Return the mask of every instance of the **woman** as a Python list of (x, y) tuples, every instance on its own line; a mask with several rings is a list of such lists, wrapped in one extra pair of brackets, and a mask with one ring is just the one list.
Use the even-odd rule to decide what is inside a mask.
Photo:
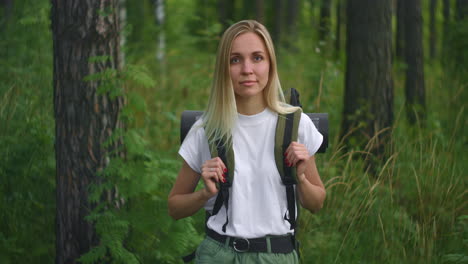
[[(275, 129), (279, 114), (294, 113), (298, 108), (285, 104), (277, 72), (276, 59), (271, 37), (264, 26), (253, 20), (239, 21), (226, 30), (221, 39), (218, 50), (213, 83), (207, 109), (201, 119), (197, 121), (189, 132), (179, 151), (184, 161), (168, 200), (169, 214), (175, 219), (191, 216), (203, 207), (211, 214), (219, 191), (217, 184), (226, 183), (226, 175), (234, 175), (232, 185), (229, 190), (227, 202), (213, 215), (207, 220), (207, 237), (196, 250), (196, 263), (299, 263), (293, 240), (293, 230), (286, 216), (287, 212), (286, 192), (279, 175), (274, 156)], [(301, 114), (298, 132), (298, 141), (291, 143), (284, 154), (288, 166), (295, 167), (297, 172), (297, 183), (296, 188), (302, 207), (314, 212), (321, 208), (325, 197), (325, 190), (318, 173), (313, 155), (321, 145), (322, 137), (306, 114)], [(210, 147), (218, 143), (221, 138), (224, 146), (234, 152), (234, 168), (228, 168), (219, 156), (211, 156)], [(196, 185), (201, 178), (205, 187), (195, 192)]]

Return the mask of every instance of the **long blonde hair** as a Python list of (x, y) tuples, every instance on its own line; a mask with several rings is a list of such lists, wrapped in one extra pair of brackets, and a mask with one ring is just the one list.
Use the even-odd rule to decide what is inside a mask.
[(214, 75), (207, 107), (202, 118), (206, 134), (210, 144), (214, 143), (217, 139), (223, 139), (223, 142), (228, 143), (232, 140), (231, 132), (237, 121), (238, 116), (234, 92), (230, 74), (230, 55), (233, 41), (237, 37), (242, 34), (249, 32), (255, 33), (264, 41), (270, 60), (269, 79), (263, 93), (267, 107), (273, 111), (282, 114), (290, 113), (295, 111), (298, 107), (293, 107), (285, 103), (284, 96), (281, 87), (277, 71), (276, 57), (272, 40), (266, 28), (261, 24), (254, 20), (244, 20), (231, 25), (224, 33), (219, 43), (216, 60)]

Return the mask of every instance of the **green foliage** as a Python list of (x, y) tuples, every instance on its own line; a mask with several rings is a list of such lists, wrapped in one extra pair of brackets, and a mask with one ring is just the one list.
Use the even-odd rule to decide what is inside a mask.
[(468, 71), (468, 17), (463, 18), (465, 19), (452, 22), (449, 32), (447, 32), (448, 38), (447, 42), (451, 44), (445, 46), (445, 53), (447, 57), (445, 59), (446, 64), (466, 82), (468, 78), (466, 74)]
[[(128, 126), (122, 131), (116, 131), (109, 144), (123, 136), (124, 142), (125, 158), (112, 158), (107, 168), (100, 173), (102, 182), (89, 185), (90, 194), (88, 199), (99, 204), (86, 219), (93, 222), (100, 239), (100, 244), (81, 257), (79, 261), (83, 263), (99, 263), (103, 262), (122, 263), (147, 263), (151, 262), (164, 263), (176, 263), (182, 256), (195, 247), (195, 243), (201, 239), (194, 227), (191, 219), (174, 222), (167, 214), (167, 191), (175, 180), (179, 163), (167, 158), (149, 148), (148, 136), (136, 117), (140, 116), (144, 119), (148, 119), (146, 102), (141, 95), (131, 91), (127, 93), (128, 102), (122, 111), (121, 119)], [(144, 87), (152, 87), (155, 83), (148, 74), (146, 68), (139, 66), (129, 65), (121, 73), (105, 71), (86, 78), (88, 81), (97, 80), (110, 83), (123, 83)], [(113, 197), (103, 201), (102, 197)]]
[[(466, 77), (436, 62), (425, 65), (426, 75), (428, 115), (425, 127), (406, 125), (403, 113), (403, 77), (397, 68), (395, 78), (395, 125), (392, 131), (388, 159), (380, 162), (376, 177), (364, 172), (365, 164), (359, 158), (367, 149), (360, 149), (344, 152), (338, 136), (340, 122), (345, 71), (342, 62), (330, 60), (328, 47), (316, 42), (308, 21), (318, 14), (318, 5), (313, 3), (315, 10), (303, 11), (308, 17), (301, 22), (294, 50), (281, 50), (278, 59), (283, 88), (296, 87), (300, 92), (305, 112), (328, 112), (330, 117), (330, 147), (327, 153), (316, 157), (319, 170), (327, 189), (327, 199), (321, 213), (311, 214), (302, 210), (300, 236), (304, 263), (467, 263), (468, 239), (466, 208), (466, 143), (468, 139), (466, 108)], [(157, 34), (162, 29), (154, 25), (152, 5), (147, 1), (136, 4), (127, 0), (128, 14), (127, 65), (123, 71), (106, 71), (87, 77), (88, 81), (99, 81), (101, 94), (125, 95), (128, 103), (119, 116), (126, 125), (125, 130), (115, 132), (112, 140), (124, 139), (125, 157), (111, 159), (108, 168), (100, 174), (103, 182), (89, 186), (90, 200), (100, 204), (86, 219), (94, 223), (101, 242), (78, 260), (83, 263), (180, 263), (180, 257), (191, 252), (202, 238), (204, 230), (204, 213), (199, 211), (195, 216), (175, 221), (167, 214), (167, 197), (181, 164), (178, 158), (180, 115), (185, 109), (202, 110), (207, 102), (214, 64), (214, 57), (220, 27), (215, 16), (216, 8), (213, 4), (207, 9), (191, 0), (167, 1), (167, 23), (164, 27), (168, 43), (166, 53), (166, 72), (162, 76), (160, 65), (154, 58)], [(0, 33), (0, 188), (0, 258), (3, 263), (53, 263), (55, 253), (55, 171), (52, 87), (52, 49), (47, 0), (26, 3), (16, 0), (12, 23)], [(452, 60), (460, 56), (459, 62), (465, 63), (466, 26), (454, 26), (455, 36), (448, 49), (461, 55), (446, 56)], [(110, 56), (90, 57), (90, 63), (104, 64), (109, 62)], [(102, 196), (112, 198), (103, 202)]]
[[(52, 115), (53, 107), (51, 93), (52, 68), (44, 65), (52, 65), (51, 36), (49, 31), (48, 4), (44, 1), (25, 4), (21, 2), (15, 1), (11, 19), (3, 24), (0, 31), (0, 192), (0, 258), (2, 263), (51, 263), (54, 259), (54, 249), (55, 181), (54, 126)], [(16, 22), (12, 18), (20, 18)]]

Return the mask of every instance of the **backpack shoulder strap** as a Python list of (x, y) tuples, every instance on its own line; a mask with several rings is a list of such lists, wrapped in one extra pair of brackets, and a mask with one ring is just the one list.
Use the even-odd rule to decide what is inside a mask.
[[(296, 167), (288, 167), (284, 158), (284, 154), (292, 141), (298, 141), (298, 130), (302, 112), (302, 108), (300, 108), (291, 114), (279, 114), (278, 117), (275, 138), (275, 161), (283, 184), (285, 185), (288, 210), (285, 214), (284, 219), (290, 223), (290, 229), (294, 231), (297, 227), (296, 214), (296, 199), (297, 199), (294, 186), (297, 182)], [(299, 94), (297, 90), (292, 88), (286, 92), (285, 99), (291, 105), (301, 107), (299, 99)]]
[(221, 140), (217, 140), (214, 144), (210, 144), (211, 157), (218, 157), (222, 160), (225, 165), (227, 169), (226, 176), (226, 182), (221, 182), (217, 183), (217, 187), (219, 191), (215, 202), (211, 216), (217, 214), (223, 205), (225, 206), (226, 210), (226, 221), (222, 228), (224, 233), (226, 231), (226, 227), (229, 222), (228, 215), (227, 211), (229, 206), (229, 189), (232, 185), (234, 177), (234, 171), (235, 167), (234, 160), (234, 154), (232, 144), (228, 144)]
[(275, 138), (275, 160), (282, 182), (286, 188), (286, 194), (288, 210), (283, 218), (290, 223), (290, 229), (292, 230), (297, 227), (296, 218), (296, 198), (294, 186), (297, 183), (296, 168), (287, 166), (284, 157), (286, 150), (292, 141), (297, 141), (298, 137), (298, 129), (302, 111), (303, 110), (299, 109), (295, 112), (284, 115), (279, 114), (278, 117)]
[(298, 109), (296, 112), (288, 114), (278, 114), (278, 117), (275, 135), (275, 160), (283, 183), (286, 184), (290, 183), (295, 185), (296, 181), (296, 173), (294, 169), (285, 165), (284, 154), (286, 150), (292, 141), (298, 141), (298, 131), (302, 110)]

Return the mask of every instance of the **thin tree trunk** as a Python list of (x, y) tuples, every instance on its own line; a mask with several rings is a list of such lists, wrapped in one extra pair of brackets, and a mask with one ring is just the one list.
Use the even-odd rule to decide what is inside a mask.
[(448, 50), (450, 45), (450, 25), (451, 21), (450, 8), (451, 10), (450, 4), (450, 0), (443, 0), (443, 41), (441, 49), (442, 52), (443, 50), (443, 59), (446, 60), (448, 54)]
[(405, 2), (407, 0), (396, 0), (397, 8), (396, 17), (397, 15), (396, 22), (397, 24), (395, 45), (396, 47), (395, 54), (397, 58), (402, 59), (405, 57), (404, 48), (405, 39), (404, 41), (405, 31), (405, 9), (406, 11)]
[(467, 17), (468, 9), (468, 0), (456, 0), (456, 20), (459, 21), (460, 21)]
[(233, 21), (234, 19), (234, 14), (235, 0), (218, 0), (218, 8), (219, 20), (223, 27), (223, 31), (228, 28)]
[(120, 42), (119, 63), (120, 63), (119, 68), (121, 69), (124, 67), (125, 63), (125, 55), (124, 48), (126, 44), (126, 37), (123, 33), (125, 29), (127, 17), (126, 0), (119, 0), (119, 8), (120, 14), (119, 12), (120, 32)]
[(405, 55), (407, 67), (406, 72), (405, 90), (408, 121), (412, 124), (418, 119), (424, 120), (425, 104), (425, 93), (423, 59), (422, 32), (421, 0), (406, 0), (405, 23)]
[[(119, 63), (119, 37), (118, 0), (81, 0), (79, 5), (72, 1), (52, 0), (51, 16), (52, 20), (54, 63), (54, 111), (56, 123), (56, 139), (55, 143), (56, 163), (56, 263), (76, 263), (76, 259), (99, 243), (93, 224), (84, 219), (96, 205), (88, 201), (88, 189), (90, 184), (96, 184), (101, 181), (98, 172), (106, 168), (111, 158), (111, 151), (116, 151), (117, 144), (105, 145), (115, 130), (122, 127), (119, 117), (119, 113), (124, 103), (123, 96), (111, 97), (109, 93), (99, 94), (98, 89), (104, 80), (83, 81), (86, 76), (110, 70), (117, 70)], [(99, 59), (94, 62), (89, 60), (98, 56), (108, 56), (108, 59)]]
[(3, 9), (3, 16), (4, 17), (0, 18), (0, 26), (3, 28), (0, 28), (0, 31), (5, 30), (4, 27), (6, 27), (8, 23), (7, 23), (13, 11), (13, 0), (0, 0), (0, 7), (4, 8)]
[(166, 69), (165, 54), (166, 47), (165, 24), (165, 0), (155, 0), (155, 14), (156, 22), (158, 29), (158, 37), (157, 46), (156, 59), (159, 65), (160, 78), (162, 81), (164, 87), (165, 84)]
[(341, 25), (342, 9), (342, 5), (341, 1), (343, 0), (336, 0), (336, 30), (335, 47), (335, 51), (336, 57), (338, 57), (340, 52), (341, 46)]
[(299, 3), (297, 2), (300, 0), (289, 0), (287, 6), (287, 10), (285, 23), (285, 27), (287, 31), (288, 37), (286, 44), (288, 49), (289, 48), (294, 49), (295, 44), (297, 39), (297, 29), (298, 11), (299, 11), (298, 7)]
[(391, 49), (392, 37), (391, 20), (392, 0), (352, 0), (347, 3), (347, 29), (346, 52), (347, 56), (344, 104), (341, 135), (347, 137), (346, 142), (356, 142), (352, 145), (362, 150), (367, 145), (370, 151), (379, 157), (383, 154), (385, 144), (388, 140), (388, 132), (379, 133), (393, 125), (393, 87)]
[(255, 3), (255, 16), (257, 21), (263, 24), (265, 21), (264, 3), (264, 0), (256, 0)]
[(315, 16), (316, 9), (315, 11), (316, 0), (310, 0), (310, 24), (313, 28), (317, 28), (316, 15)]
[(330, 34), (331, 16), (331, 0), (322, 0), (320, 12), (319, 31), (319, 40), (324, 41), (328, 40), (329, 34)]
[[(255, 9), (256, 9), (254, 5), (251, 0), (243, 0), (242, 7), (242, 19), (252, 19), (254, 14)], [(256, 6), (256, 3), (255, 4)]]
[(437, 34), (435, 19), (437, 2), (436, 0), (435, 0), (431, 0), (430, 3), (430, 21), (429, 30), (430, 28), (429, 44), (430, 58), (433, 59), (436, 55)]
[(444, 23), (443, 21), (444, 27), (444, 39), (447, 39), (447, 34), (448, 32), (451, 19), (450, 18), (450, 0), (443, 0), (443, 13)]
[(283, 14), (282, 9), (284, 8), (283, 5), (282, 0), (274, 0), (274, 20), (273, 39), (278, 50), (279, 50), (281, 41)]

